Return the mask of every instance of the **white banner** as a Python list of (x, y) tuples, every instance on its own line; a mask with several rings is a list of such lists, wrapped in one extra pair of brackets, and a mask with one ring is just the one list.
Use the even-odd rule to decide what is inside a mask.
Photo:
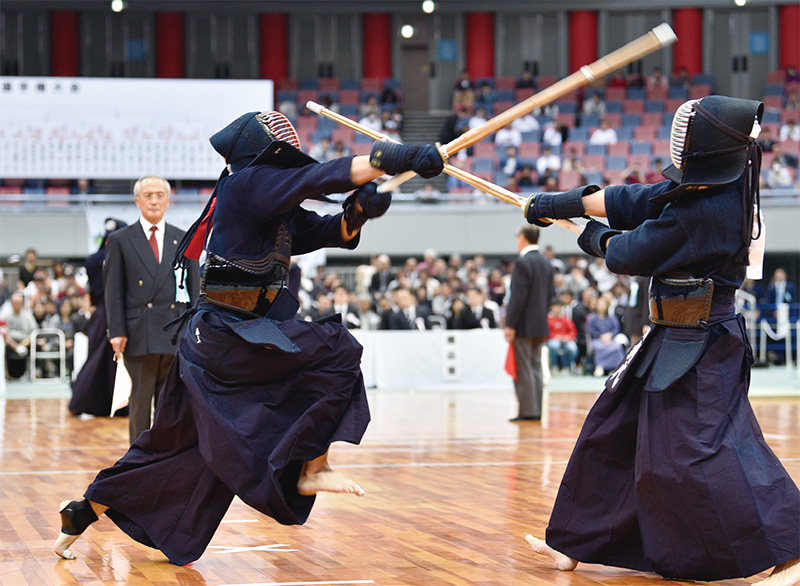
[(210, 136), (245, 112), (273, 109), (273, 82), (269, 80), (226, 80), (93, 78), (0, 77), (0, 176), (6, 178), (129, 179), (152, 173), (172, 179), (217, 179), (222, 167), (222, 160), (207, 141)]

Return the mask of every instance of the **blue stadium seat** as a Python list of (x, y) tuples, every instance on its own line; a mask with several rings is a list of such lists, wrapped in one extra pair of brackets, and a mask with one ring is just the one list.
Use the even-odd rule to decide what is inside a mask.
[(557, 102), (559, 110), (559, 114), (577, 114), (577, 107), (575, 102)]
[(389, 78), (384, 81), (384, 87), (388, 87), (396, 91), (400, 91), (402, 88), (402, 84), (401, 80), (394, 78)]
[(630, 154), (635, 155), (652, 155), (652, 147), (651, 143), (634, 142), (630, 144)]
[(659, 112), (659, 113), (664, 111), (664, 102), (660, 100), (649, 100), (645, 102), (645, 112)]
[(602, 98), (604, 95), (604, 89), (600, 87), (589, 87), (584, 90), (584, 99), (588, 100), (594, 95), (599, 93)]
[(521, 133), (522, 142), (541, 142), (542, 134), (543, 132), (540, 130), (530, 131)]
[(614, 171), (620, 171), (624, 170), (627, 166), (627, 157), (623, 156), (606, 156), (606, 169)]
[(663, 125), (658, 128), (657, 135), (657, 140), (669, 140), (671, 131), (671, 125)]
[(319, 84), (317, 78), (304, 78), (299, 80), (299, 90), (315, 90), (319, 89)]
[(514, 102), (514, 90), (494, 90), (494, 97), (496, 101), (505, 102)]
[(297, 92), (289, 90), (282, 90), (277, 92), (277, 103), (279, 104), (286, 101), (295, 102), (297, 101)]
[(342, 78), (340, 81), (340, 90), (360, 90), (361, 84), (359, 79), (351, 78)]
[(473, 166), (472, 170), (476, 173), (481, 172), (493, 172), (495, 169), (494, 161), (489, 158), (475, 158), (473, 161)]
[(356, 117), (358, 114), (358, 105), (354, 104), (340, 104), (340, 114), (345, 116), (349, 116)]
[(780, 124), (780, 112), (775, 111), (771, 110), (768, 110), (764, 112), (762, 121), (760, 122), (763, 124)]
[(783, 96), (785, 89), (783, 84), (778, 85), (776, 84), (767, 84), (764, 90), (764, 96)]
[(633, 139), (634, 127), (630, 126), (623, 126), (616, 129), (618, 140), (619, 141), (629, 142)]
[(709, 86), (713, 85), (713, 80), (712, 75), (704, 73), (699, 73), (694, 75), (692, 80), (694, 85), (709, 85)]
[(600, 118), (599, 114), (582, 114), (580, 117), (580, 123), (581, 127), (596, 127), (600, 125)]
[(611, 101), (606, 103), (606, 111), (609, 113), (622, 113), (623, 109), (623, 103), (620, 101)]
[(578, 127), (570, 127), (568, 130), (568, 141), (575, 142), (584, 142), (588, 140), (589, 136), (588, 127), (586, 126), (582, 126)]
[(601, 186), (604, 184), (604, 177), (602, 171), (587, 171), (584, 175), (586, 179), (588, 184), (593, 184)]
[(687, 87), (681, 86), (670, 86), (668, 90), (668, 99), (674, 99), (689, 100), (689, 91)]
[(627, 88), (626, 95), (627, 100), (642, 100), (646, 99), (646, 89), (644, 88), (633, 87)]
[(588, 155), (606, 155), (606, 145), (588, 144), (586, 145), (585, 154)]
[(328, 134), (335, 129), (340, 127), (339, 123), (335, 121), (325, 117), (320, 117), (319, 122), (318, 129), (327, 132)]
[(634, 113), (622, 114), (622, 126), (633, 127), (641, 125), (641, 115)]

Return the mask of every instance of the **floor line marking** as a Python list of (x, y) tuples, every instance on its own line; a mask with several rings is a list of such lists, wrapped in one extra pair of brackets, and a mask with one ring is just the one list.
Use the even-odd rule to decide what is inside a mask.
[(253, 583), (231, 584), (225, 584), (221, 586), (321, 586), (336, 585), (359, 584), (375, 584), (374, 580), (354, 580), (352, 581), (313, 581), (291, 582), (271, 582)]

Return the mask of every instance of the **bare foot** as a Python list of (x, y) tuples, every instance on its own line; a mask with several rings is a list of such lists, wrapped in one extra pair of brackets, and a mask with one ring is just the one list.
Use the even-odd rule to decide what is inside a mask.
[(776, 566), (769, 577), (752, 585), (754, 586), (800, 586), (800, 558), (792, 561)]
[(534, 551), (540, 554), (550, 557), (554, 562), (557, 569), (564, 571), (573, 571), (579, 563), (577, 561), (555, 550), (547, 545), (545, 541), (534, 537), (529, 534), (524, 537)]
[[(76, 560), (76, 555), (69, 548), (80, 536), (89, 524), (97, 521), (99, 517), (107, 511), (109, 507), (85, 500), (80, 502), (64, 501), (59, 505), (59, 510), (62, 515), (62, 529), (53, 547), (53, 551), (61, 558), (69, 560)], [(69, 533), (64, 532), (64, 526), (69, 527)], [(64, 510), (70, 506), (69, 512)], [(74, 532), (78, 534), (70, 534)]]
[(327, 462), (327, 454), (319, 458), (304, 464), (297, 486), (298, 492), (302, 495), (310, 496), (322, 491), (329, 492), (354, 494), (358, 496), (364, 495), (363, 489), (354, 482), (340, 473), (333, 470)]
[[(81, 535), (69, 535), (62, 532), (57, 539), (53, 547), (53, 551), (60, 557), (64, 559), (71, 560), (76, 559), (76, 556), (69, 548)], [(60, 512), (72, 501), (63, 501), (59, 507)]]

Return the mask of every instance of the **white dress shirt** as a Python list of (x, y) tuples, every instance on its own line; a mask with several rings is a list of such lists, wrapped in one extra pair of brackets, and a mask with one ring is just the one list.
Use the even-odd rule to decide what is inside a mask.
[[(165, 228), (166, 222), (163, 217), (160, 222), (155, 225), (157, 227), (155, 234), (159, 252), (159, 262), (163, 260), (164, 240)], [(154, 224), (151, 223), (142, 217), (140, 217), (139, 222), (149, 243), (151, 235), (151, 229)]]

